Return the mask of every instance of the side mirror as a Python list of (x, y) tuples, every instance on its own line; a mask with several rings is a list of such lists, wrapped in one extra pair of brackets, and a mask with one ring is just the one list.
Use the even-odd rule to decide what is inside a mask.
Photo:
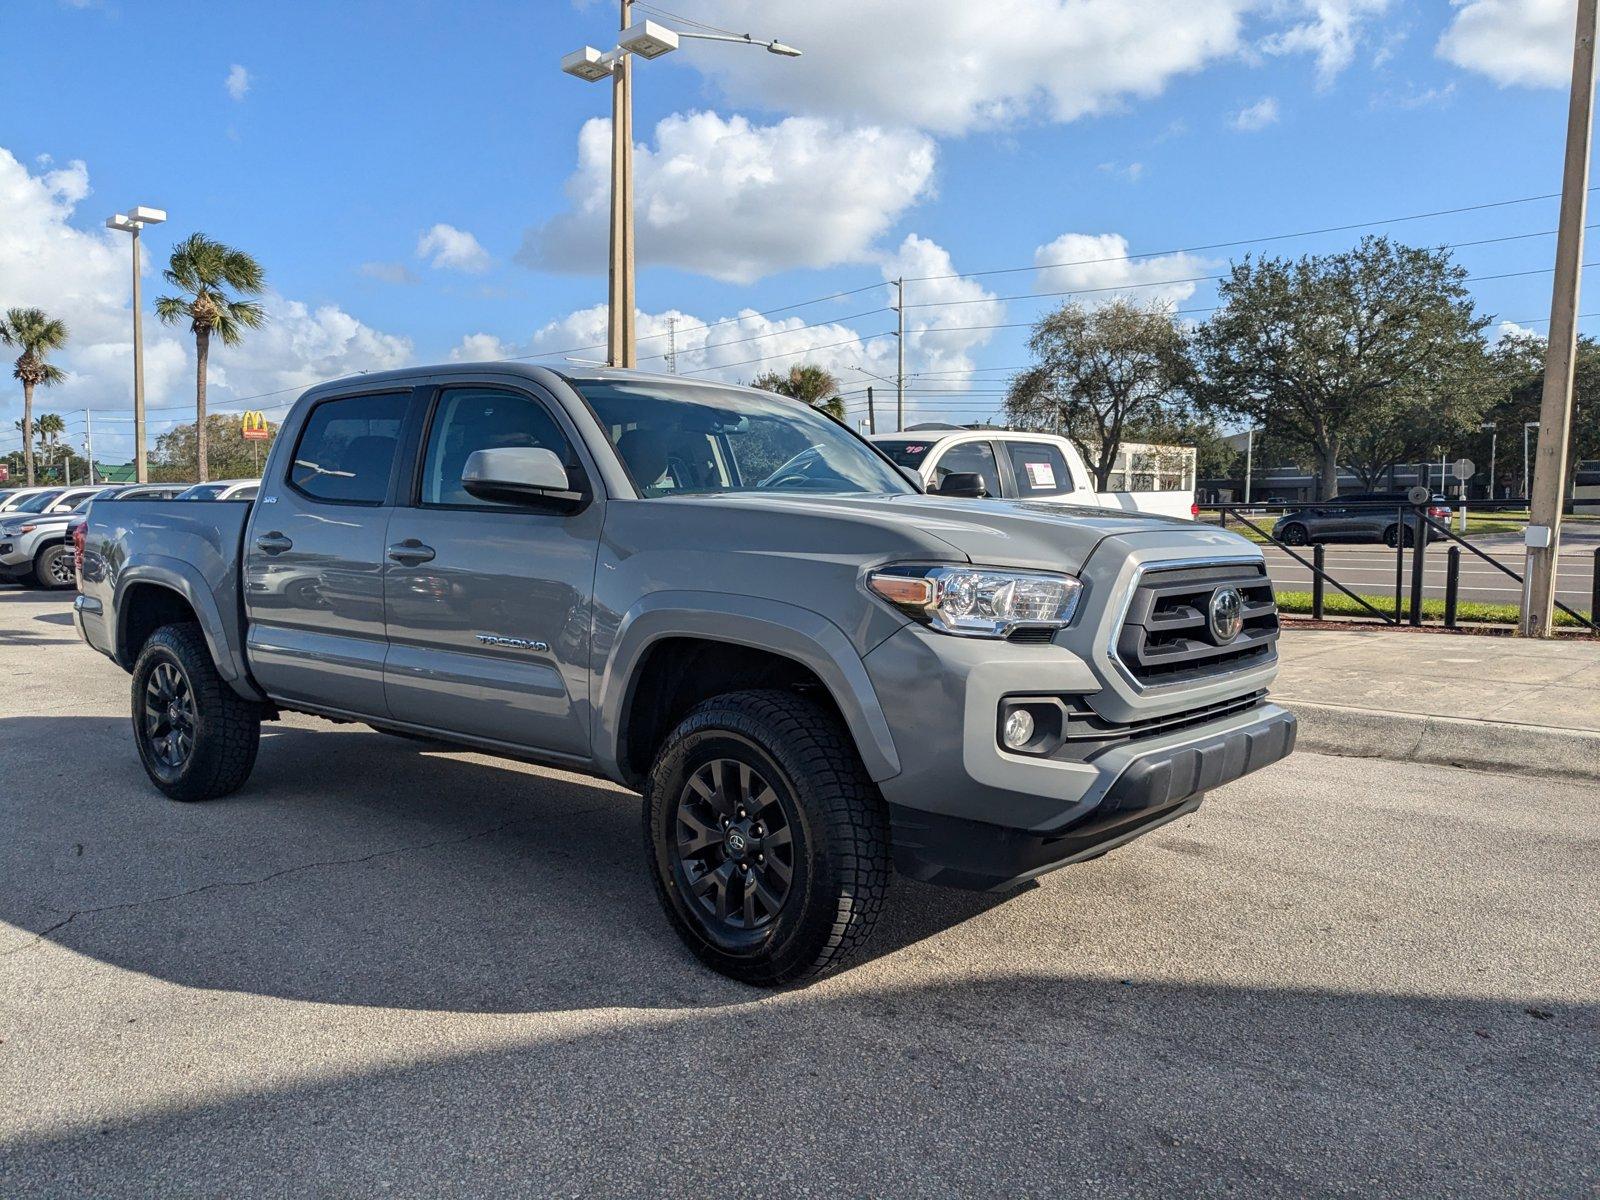
[(921, 474), (913, 468), (897, 464), (897, 468), (910, 484), (920, 493), (927, 490)]
[(937, 495), (967, 498), (983, 498), (988, 496), (982, 475), (975, 472), (953, 472), (946, 475), (938, 485)]
[(475, 498), (514, 504), (545, 506), (566, 510), (576, 509), (583, 504), (583, 493), (571, 491), (567, 471), (559, 457), (549, 449), (532, 447), (503, 447), (475, 451), (467, 459), (461, 478), (462, 487)]

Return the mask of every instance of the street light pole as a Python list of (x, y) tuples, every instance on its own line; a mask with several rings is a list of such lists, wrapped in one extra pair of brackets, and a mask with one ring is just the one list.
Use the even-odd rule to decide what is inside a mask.
[(1524, 434), (1524, 461), (1522, 498), (1526, 501), (1531, 501), (1530, 490), (1530, 466), (1529, 429), (1540, 427), (1541, 421), (1528, 421), (1523, 424)]
[(1253, 449), (1254, 428), (1253, 423), (1247, 433), (1246, 465), (1244, 485), (1244, 504), (1250, 505), (1252, 497)]
[(167, 216), (166, 211), (141, 205), (133, 208), (126, 214), (116, 214), (106, 222), (108, 227), (131, 234), (132, 254), (132, 288), (135, 464), (137, 482), (148, 483), (142, 337), (142, 314), (139, 235), (143, 227), (164, 222)]
[(620, 34), (617, 46), (604, 53), (587, 45), (561, 59), (562, 71), (592, 83), (610, 76), (613, 92), (609, 258), (608, 271), (608, 365), (634, 368), (637, 364), (635, 326), (636, 296), (632, 116), (632, 58), (654, 59), (679, 48), (680, 39), (728, 42), (758, 46), (780, 56), (799, 57), (801, 52), (777, 41), (760, 42), (748, 36), (695, 33), (672, 29), (648, 20), (632, 24), (632, 0), (619, 0)]
[(1491, 451), (1489, 471), (1489, 494), (1488, 499), (1492, 502), (1497, 501), (1496, 464), (1497, 438), (1497, 424), (1491, 423), (1480, 424), (1480, 431), (1491, 431)]
[(1552, 631), (1561, 520), (1567, 477), (1577, 341), (1577, 326), (1593, 115), (1595, 46), (1600, 0), (1578, 0), (1570, 100), (1551, 315), (1540, 418), (1540, 435), (1527, 535), (1528, 604), (1524, 606), (1521, 622), (1522, 636), (1548, 638)]
[(904, 432), (905, 364), (905, 328), (904, 281), (902, 277), (896, 279), (897, 301), (895, 307), (897, 315), (897, 376), (896, 380), (897, 398), (897, 432)]
[[(613, 366), (634, 368), (637, 364), (634, 283), (635, 279), (631, 76), (632, 70), (631, 55), (622, 54), (612, 69), (613, 92), (611, 214), (608, 302), (608, 362)], [(632, 0), (620, 0), (620, 31), (627, 31), (631, 24)]]

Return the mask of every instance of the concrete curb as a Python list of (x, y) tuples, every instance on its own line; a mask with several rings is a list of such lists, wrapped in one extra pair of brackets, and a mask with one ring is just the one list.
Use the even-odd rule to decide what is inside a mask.
[(1336, 755), (1386, 759), (1555, 777), (1589, 783), (1600, 781), (1600, 732), (1316, 704), (1273, 697), (1299, 718), (1297, 749)]

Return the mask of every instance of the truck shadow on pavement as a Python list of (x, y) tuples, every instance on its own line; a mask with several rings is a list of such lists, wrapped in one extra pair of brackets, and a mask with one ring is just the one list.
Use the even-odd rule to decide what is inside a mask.
[[(192, 806), (166, 800), (146, 781), (123, 718), (30, 718), (0, 719), (0, 745), (18, 749), (18, 788), (0, 802), (0, 815), (17, 836), (0, 858), (0, 917), (15, 927), (109, 964), (186, 986), (326, 1003), (464, 1012), (520, 1012), (602, 1007), (671, 1007), (745, 1003), (766, 993), (717, 977), (694, 960), (668, 926), (643, 867), (637, 796), (609, 784), (349, 727), (295, 728), (268, 723), (253, 778), (234, 797)], [(876, 958), (925, 940), (1004, 902), (1004, 896), (955, 892), (897, 880), (897, 893), (869, 951)], [(0, 942), (0, 954), (24, 952)]]
[[(366, 1062), (325, 1050), (299, 1067), (295, 1043), (327, 1032), (278, 1019), (250, 1032), (229, 1070), (212, 1081), (191, 1066), (208, 1030), (148, 1031), (189, 1075), (155, 1102), (96, 1117), (77, 1099), (58, 1123), (0, 1150), (0, 1188), (9, 1194), (676, 1195), (1583, 1195), (1592, 1187), (1594, 1013), (1425, 997), (1194, 985), (1139, 984), (1040, 973), (906, 982), (853, 973), (802, 992), (736, 1008), (681, 1012), (578, 1014), (461, 1030), (460, 1039), (440, 1040), (437, 1022), (397, 1017), (365, 1035)], [(92, 1095), (126, 1097), (122, 1081)]]

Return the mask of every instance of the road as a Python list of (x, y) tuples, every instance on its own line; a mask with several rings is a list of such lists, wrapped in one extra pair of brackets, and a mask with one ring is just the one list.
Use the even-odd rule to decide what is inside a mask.
[[(1380, 545), (1327, 544), (1324, 570), (1357, 594), (1378, 594), (1392, 599), (1394, 593), (1396, 550)], [(1578, 612), (1590, 612), (1596, 540), (1590, 535), (1567, 538), (1557, 565), (1557, 598)], [(1521, 605), (1521, 586), (1515, 580), (1463, 548), (1459, 596), (1464, 601)], [(1264, 549), (1272, 579), (1280, 589), (1310, 591), (1312, 572), (1279, 547), (1268, 545)], [(1476, 537), (1473, 541), (1482, 551), (1520, 575), (1523, 569), (1524, 552), (1519, 535), (1496, 534)], [(1424, 554), (1425, 597), (1442, 599), (1445, 595), (1448, 543), (1432, 542)], [(1411, 550), (1403, 552), (1403, 594), (1410, 595)], [(1309, 563), (1312, 558), (1312, 547), (1301, 547), (1296, 551)]]
[(165, 801), (142, 778), (128, 733), (127, 676), (74, 640), (63, 599), (0, 588), (0, 1195), (592, 1195), (1582, 1195), (1600, 1188), (1594, 1149), (1600, 1057), (1600, 880), (1593, 868), (1597, 789), (1496, 775), (1303, 754), (1213, 794), (1198, 813), (1127, 848), (1004, 898), (901, 885), (870, 961), (809, 989), (768, 995), (707, 974), (670, 934), (640, 868), (635, 797), (585, 779), (296, 717), (269, 727), (253, 782), (235, 798), (198, 806)]

